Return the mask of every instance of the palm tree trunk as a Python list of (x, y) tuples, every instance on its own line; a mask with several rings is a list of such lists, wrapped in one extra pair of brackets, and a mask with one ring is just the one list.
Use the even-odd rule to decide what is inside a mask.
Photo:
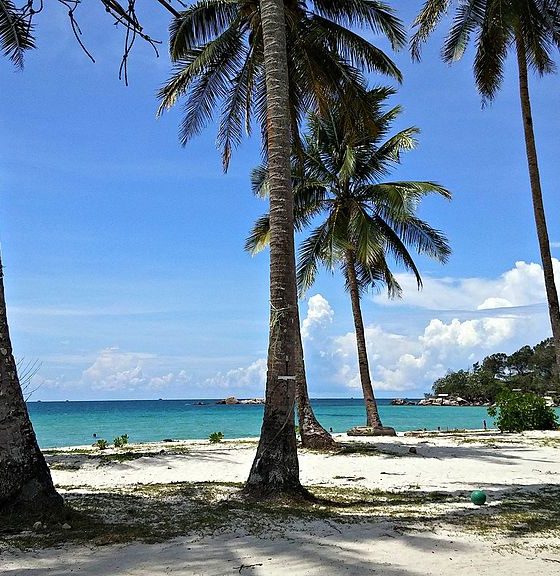
[(351, 251), (347, 249), (346, 254), (346, 272), (351, 300), (356, 336), (358, 356), (359, 371), (365, 404), (367, 420), (365, 425), (375, 428), (382, 428), (382, 423), (379, 415), (371, 381), (366, 347), (365, 334), (363, 323), (358, 285), (356, 275), (354, 257)]
[(557, 290), (555, 283), (550, 246), (542, 195), (531, 108), (528, 84), (528, 77), (525, 45), (522, 35), (519, 31), (516, 35), (516, 48), (519, 72), (519, 86), (526, 150), (529, 172), (535, 222), (544, 274), (545, 286), (556, 357), (556, 369), (557, 377), (560, 377), (560, 310)]
[(13, 355), (8, 326), (6, 306), (4, 291), (2, 262), (0, 258), (0, 513), (12, 512), (38, 515), (58, 509), (63, 506), (63, 501), (54, 488), (48, 467), (37, 443), (35, 434), (29, 417), (17, 373), (16, 363)]
[(298, 321), (297, 327), (296, 344), (296, 392), (298, 419), (302, 447), (319, 450), (330, 450), (336, 448), (336, 443), (331, 436), (318, 421), (311, 406), (308, 393), (305, 368), (301, 332)]
[(255, 497), (283, 493), (300, 493), (304, 491), (300, 483), (294, 420), (296, 372), (295, 360), (296, 355), (297, 295), (295, 275), (295, 263), (293, 209), (290, 160), (291, 143), (286, 44), (286, 30), (283, 0), (260, 0), (267, 96), (267, 144), (270, 187), (270, 324), (267, 375), (264, 416), (258, 448), (246, 485), (246, 491)]

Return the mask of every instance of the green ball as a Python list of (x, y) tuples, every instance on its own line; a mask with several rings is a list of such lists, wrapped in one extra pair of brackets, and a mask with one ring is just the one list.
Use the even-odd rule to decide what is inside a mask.
[(470, 497), (473, 504), (480, 506), (485, 504), (487, 497), (485, 492), (481, 490), (476, 490), (472, 492)]

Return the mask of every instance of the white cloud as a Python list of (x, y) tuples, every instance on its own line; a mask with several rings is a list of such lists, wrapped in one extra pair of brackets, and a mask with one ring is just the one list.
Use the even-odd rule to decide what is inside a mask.
[(164, 388), (173, 383), (188, 383), (189, 377), (183, 369), (177, 373), (169, 372), (165, 374), (154, 374), (145, 366), (158, 357), (154, 355), (142, 353), (126, 352), (112, 346), (101, 351), (91, 366), (82, 371), (81, 384), (89, 386), (93, 390), (104, 390), (109, 391), (128, 390), (132, 391), (145, 390), (154, 390)]
[(306, 318), (302, 321), (301, 330), (302, 338), (305, 340), (313, 338), (313, 331), (318, 328), (321, 329), (332, 323), (334, 316), (334, 312), (327, 300), (320, 294), (317, 294), (309, 298), (307, 305), (308, 307)]
[(550, 244), (551, 248), (560, 248), (560, 241), (551, 241)]
[(267, 363), (266, 358), (259, 358), (247, 367), (242, 367), (233, 369), (224, 373), (220, 372), (205, 381), (207, 389), (213, 389), (228, 390), (239, 395), (240, 391), (248, 391), (252, 392), (259, 391), (260, 395), (264, 395), (264, 391), (267, 371)]
[[(397, 279), (403, 288), (403, 298), (399, 300), (390, 300), (380, 294), (372, 297), (377, 304), (396, 306), (408, 305), (433, 310), (468, 310), (522, 306), (545, 302), (544, 282), (542, 268), (539, 264), (517, 261), (514, 268), (494, 279), (480, 278), (441, 278), (425, 277), (423, 290), (417, 291), (415, 278), (409, 274), (397, 274)], [(558, 285), (560, 283), (560, 261), (553, 258), (553, 265)]]

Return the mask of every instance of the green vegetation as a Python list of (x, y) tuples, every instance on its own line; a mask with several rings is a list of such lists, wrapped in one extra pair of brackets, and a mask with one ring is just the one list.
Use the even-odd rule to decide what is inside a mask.
[[(65, 493), (66, 507), (59, 516), (50, 518), (47, 526), (35, 532), (29, 530), (37, 518), (21, 515), (0, 518), (0, 544), (23, 549), (57, 546), (69, 542), (102, 545), (124, 543), (132, 541), (157, 542), (188, 534), (212, 534), (240, 527), (254, 535), (281, 535), (287, 530), (306, 530), (307, 523), (325, 519), (333, 526), (351, 523), (393, 522), (396, 531), (427, 530), (445, 526), (488, 534), (505, 533), (512, 535), (537, 534), (543, 538), (542, 543), (546, 545), (545, 536), (557, 536), (560, 523), (560, 487), (546, 483), (535, 490), (513, 489), (489, 495), (495, 504), (483, 510), (470, 508), (469, 491), (423, 491), (416, 487), (401, 491), (390, 491), (349, 486), (309, 486), (312, 500), (299, 500), (278, 498), (261, 502), (244, 498), (239, 483), (181, 482), (169, 484), (152, 484), (115, 488), (108, 491), (91, 491), (86, 487)], [(72, 528), (63, 530), (62, 523), (68, 523)]]
[(496, 405), (489, 408), (488, 413), (495, 418), (497, 414), (496, 425), (500, 430), (510, 432), (520, 432), (526, 430), (552, 430), (558, 428), (558, 419), (552, 407), (548, 407), (544, 399), (532, 393), (520, 393), (505, 391), (498, 396), (496, 401)]
[(215, 432), (214, 432), (209, 435), (209, 439), (210, 443), (219, 443), (224, 439), (224, 435), (221, 431), (217, 431)]
[(109, 445), (107, 441), (103, 439), (99, 439), (92, 445), (96, 448), (100, 450), (104, 450), (108, 448)]
[(129, 438), (127, 434), (123, 434), (123, 435), (116, 437), (115, 437), (113, 442), (115, 448), (121, 448), (128, 444)]
[(557, 379), (554, 373), (555, 361), (555, 353), (552, 339), (547, 339), (533, 347), (525, 346), (508, 356), (503, 353), (498, 353), (485, 357), (482, 363), (474, 363), (471, 369), (452, 372), (434, 382), (432, 389), (434, 395), (446, 393), (452, 396), (458, 396), (470, 402), (483, 402), (494, 403), (501, 393), (509, 390), (520, 389), (525, 392), (532, 392), (542, 396), (552, 390), (557, 390), (560, 396)]

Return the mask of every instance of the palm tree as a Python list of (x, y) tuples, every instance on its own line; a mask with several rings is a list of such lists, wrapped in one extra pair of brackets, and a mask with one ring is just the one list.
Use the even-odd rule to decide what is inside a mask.
[[(38, 513), (62, 507), (63, 501), (54, 488), (48, 467), (39, 448), (29, 416), (18, 377), (16, 363), (14, 359), (8, 325), (7, 312), (4, 291), (2, 262), (0, 257), (0, 447), (0, 513), (12, 511)], [(0, 45), (5, 55), (20, 69), (23, 65), (23, 56), (25, 51), (33, 47), (32, 31), (21, 18), (21, 13), (10, 0), (0, 0)]]
[[(176, 64), (173, 75), (159, 93), (161, 102), (159, 113), (175, 105), (179, 98), (185, 96), (184, 115), (179, 136), (184, 145), (205, 127), (217, 107), (221, 107), (217, 143), (222, 151), (224, 169), (228, 167), (232, 150), (241, 141), (244, 131), (250, 135), (253, 117), (260, 125), (265, 152), (268, 133), (264, 51), (265, 44), (262, 26), (262, 8), (257, 0), (199, 0), (174, 20), (171, 27), (170, 54)], [(384, 52), (347, 27), (366, 26), (384, 34), (395, 49), (403, 47), (406, 37), (402, 23), (385, 4), (376, 0), (284, 0), (288, 77), (289, 118), (295, 143), (299, 143), (299, 128), (308, 111), (314, 109), (327, 111), (333, 99), (342, 100), (359, 116), (364, 115), (366, 102), (362, 70), (384, 74), (401, 81), (401, 72)]]
[[(450, 199), (450, 192), (433, 182), (417, 181), (381, 182), (382, 178), (400, 161), (401, 152), (415, 147), (418, 128), (408, 128), (385, 140), (393, 122), (402, 109), (397, 106), (384, 113), (382, 103), (393, 91), (389, 89), (376, 89), (369, 92), (370, 113), (379, 128), (374, 135), (368, 129), (353, 133), (346, 130), (346, 111), (341, 103), (335, 106), (327, 117), (311, 113), (308, 134), (304, 139), (303, 168), (294, 163), (294, 211), (296, 228), (301, 230), (320, 218), (326, 216), (300, 247), (297, 275), (298, 287), (302, 293), (313, 284), (320, 264), (331, 270), (341, 268), (350, 294), (356, 334), (359, 371), (366, 409), (367, 425), (382, 433), (394, 433), (393, 429), (383, 428), (375, 400), (368, 362), (360, 299), (365, 290), (385, 284), (391, 297), (398, 296), (402, 290), (386, 263), (388, 254), (414, 274), (420, 288), (422, 284), (420, 274), (409, 252), (409, 247), (444, 263), (451, 252), (444, 236), (415, 215), (416, 207), (423, 196), (434, 192)], [(266, 245), (269, 226), (267, 215), (258, 220), (248, 241), (248, 248), (254, 252)], [(255, 173), (254, 188), (267, 192), (266, 171), (262, 168)]]
[(444, 61), (449, 63), (462, 59), (472, 34), (477, 35), (473, 69), (477, 88), (484, 100), (493, 100), (502, 84), (504, 64), (510, 49), (515, 51), (518, 68), (519, 90), (535, 223), (543, 268), (546, 292), (555, 349), (557, 372), (560, 376), (560, 310), (551, 257), (549, 239), (543, 203), (528, 84), (528, 66), (541, 75), (554, 72), (555, 68), (551, 53), (554, 47), (560, 48), (560, 2), (553, 0), (465, 0), (458, 2), (447, 0), (427, 0), (415, 22), (416, 31), (412, 40), (411, 47), (413, 56), (419, 60), (421, 46), (454, 3), (455, 7), (454, 21), (443, 45), (442, 56)]
[(231, 150), (241, 139), (243, 128), (250, 132), (252, 116), (258, 120), (269, 165), (270, 193), (270, 324), (265, 410), (259, 445), (246, 486), (247, 491), (256, 495), (284, 492), (301, 493), (293, 419), (295, 396), (297, 301), (293, 231), (293, 217), (290, 169), (290, 150), (299, 143), (299, 123), (308, 109), (326, 110), (336, 95), (360, 115), (360, 105), (363, 101), (362, 75), (358, 67), (384, 72), (400, 79), (398, 68), (380, 51), (344, 26), (366, 24), (384, 32), (395, 47), (401, 46), (405, 37), (401, 23), (388, 8), (375, 0), (314, 0), (314, 13), (307, 10), (307, 2), (300, 0), (252, 0), (201, 0), (175, 20), (171, 30), (171, 56), (178, 64), (176, 73), (160, 94), (162, 101), (160, 110), (173, 105), (180, 96), (187, 95), (186, 114), (182, 127), (182, 138), (184, 143), (204, 126), (218, 101), (223, 105), (218, 141), (222, 149), (224, 168), (228, 166)]

